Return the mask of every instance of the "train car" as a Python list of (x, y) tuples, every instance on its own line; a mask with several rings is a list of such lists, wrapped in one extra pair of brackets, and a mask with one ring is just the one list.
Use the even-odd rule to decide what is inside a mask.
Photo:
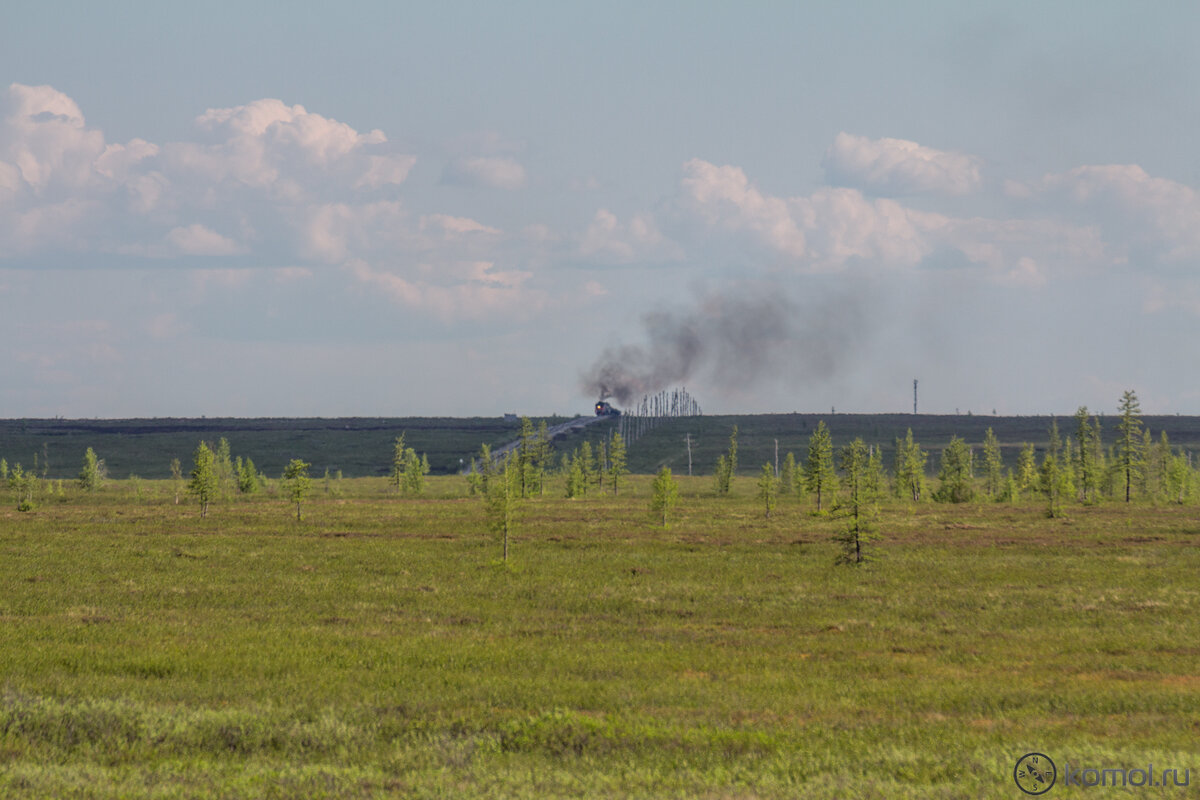
[(595, 412), (596, 416), (620, 416), (621, 412), (620, 410), (612, 406), (608, 401), (600, 400), (595, 405)]

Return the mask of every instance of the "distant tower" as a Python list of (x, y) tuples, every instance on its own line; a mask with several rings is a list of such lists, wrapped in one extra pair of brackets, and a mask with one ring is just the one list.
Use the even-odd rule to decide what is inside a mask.
[(914, 378), (913, 383), (913, 413), (915, 416), (918, 412), (917, 397), (918, 380)]

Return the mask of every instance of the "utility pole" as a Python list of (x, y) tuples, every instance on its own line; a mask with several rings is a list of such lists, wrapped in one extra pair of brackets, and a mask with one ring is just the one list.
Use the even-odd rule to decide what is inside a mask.
[(690, 433), (685, 434), (685, 440), (687, 444), (688, 462), (688, 474), (690, 478), (692, 475), (692, 457), (690, 437)]
[(775, 477), (778, 478), (779, 476), (779, 465), (778, 442), (777, 437), (774, 441), (775, 467)]
[(917, 394), (918, 380), (914, 378), (913, 383), (913, 413), (915, 416), (918, 412), (917, 399)]

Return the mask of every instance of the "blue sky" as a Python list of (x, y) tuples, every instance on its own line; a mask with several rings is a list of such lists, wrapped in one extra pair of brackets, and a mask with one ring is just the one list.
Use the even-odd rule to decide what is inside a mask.
[(1200, 414), (1200, 393), (1191, 370), (1200, 355), (1200, 199), (1198, 10), (1186, 3), (506, 4), (44, 3), (8, 9), (0, 33), (0, 335), (8, 344), (9, 368), (0, 380), (0, 416), (494, 415), (586, 412), (595, 396), (586, 377), (606, 353), (638, 390), (683, 381), (710, 412), (909, 410), (912, 378), (920, 378), (925, 412), (1071, 413), (1079, 405), (1112, 412), (1123, 389), (1136, 388), (1147, 412)]

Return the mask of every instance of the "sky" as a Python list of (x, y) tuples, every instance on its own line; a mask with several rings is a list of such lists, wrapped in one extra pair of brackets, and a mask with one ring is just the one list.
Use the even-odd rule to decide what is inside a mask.
[(6, 8), (0, 31), (0, 337), (8, 351), (0, 385), (0, 417), (575, 415), (617, 384), (629, 395), (684, 384), (709, 413), (910, 412), (915, 378), (923, 413), (1072, 414), (1078, 406), (1113, 414), (1123, 390), (1135, 389), (1146, 413), (1200, 414), (1200, 101), (1200, 8), (1191, 3), (1033, 2), (728, 3), (48, 2)]

